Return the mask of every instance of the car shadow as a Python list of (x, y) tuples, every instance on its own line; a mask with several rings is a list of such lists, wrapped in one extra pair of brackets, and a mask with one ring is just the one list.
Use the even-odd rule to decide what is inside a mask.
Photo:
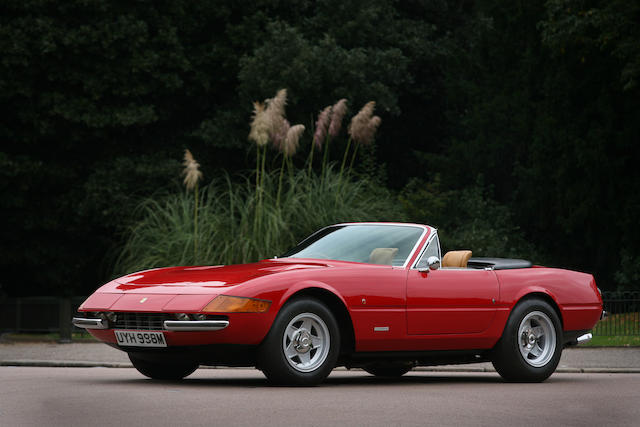
[[(414, 372), (398, 378), (383, 378), (370, 375), (364, 372), (354, 371), (338, 371), (329, 376), (324, 382), (316, 387), (324, 388), (329, 387), (354, 387), (367, 386), (390, 387), (413, 385), (469, 384), (504, 384), (503, 380), (495, 373), (459, 373), (443, 374), (439, 373), (435, 375), (431, 372)], [(216, 370), (216, 377), (206, 377), (206, 370), (200, 370), (200, 375), (179, 380), (154, 380), (143, 377), (136, 372), (136, 378), (116, 378), (105, 380), (93, 380), (97, 382), (115, 384), (133, 384), (154, 387), (161, 385), (177, 386), (182, 388), (215, 387), (270, 388), (278, 388), (297, 387), (275, 385), (270, 383), (257, 371), (246, 371), (251, 377), (240, 377), (230, 371), (228, 376), (221, 375), (221, 370)]]

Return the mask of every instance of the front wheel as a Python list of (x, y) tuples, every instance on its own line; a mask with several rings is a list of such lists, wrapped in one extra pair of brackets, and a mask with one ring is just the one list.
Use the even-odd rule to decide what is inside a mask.
[(151, 361), (128, 354), (129, 358), (136, 369), (142, 374), (152, 379), (167, 380), (177, 380), (182, 379), (194, 372), (199, 366), (197, 363), (189, 362), (181, 362), (175, 363)]
[(340, 334), (338, 326), (334, 316), (326, 306), (320, 302), (312, 299), (299, 299), (286, 304), (279, 313), (269, 333), (260, 347), (258, 358), (258, 366), (272, 383), (291, 385), (316, 385), (323, 381), (335, 366), (339, 352)]
[(518, 304), (513, 310), (505, 327), (502, 337), (493, 350), (492, 363), (499, 374), (507, 381), (520, 382), (541, 382), (548, 378), (555, 370), (559, 362), (562, 351), (562, 331), (560, 319), (553, 308), (545, 301), (538, 299), (528, 299)]

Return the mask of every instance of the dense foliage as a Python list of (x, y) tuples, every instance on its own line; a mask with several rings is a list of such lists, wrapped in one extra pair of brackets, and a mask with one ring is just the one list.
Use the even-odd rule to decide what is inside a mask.
[[(535, 261), (593, 272), (603, 288), (637, 287), (640, 276), (640, 232), (634, 221), (640, 216), (640, 172), (635, 163), (640, 127), (640, 5), (622, 0), (475, 1), (423, 0), (226, 1), (6, 0), (0, 6), (0, 199), (4, 219), (0, 231), (1, 291), (11, 294), (85, 294), (112, 274), (114, 256), (141, 214), (136, 205), (153, 194), (160, 206), (175, 189), (183, 148), (191, 148), (202, 165), (206, 183), (215, 178), (224, 188), (223, 169), (232, 176), (255, 165), (255, 151), (247, 140), (252, 101), (265, 99), (284, 86), (289, 89), (288, 113), (292, 123), (302, 123), (311, 130), (319, 109), (343, 97), (349, 99), (350, 115), (368, 100), (375, 100), (382, 120), (374, 155), (357, 164), (400, 196), (408, 219), (439, 225), (446, 247), (469, 247), (479, 254), (533, 257)], [(337, 161), (344, 148), (334, 144), (332, 158)], [(228, 188), (242, 188), (242, 180)]]

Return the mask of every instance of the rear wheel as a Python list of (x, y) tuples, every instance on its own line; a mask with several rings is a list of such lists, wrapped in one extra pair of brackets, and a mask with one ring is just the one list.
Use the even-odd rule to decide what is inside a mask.
[(340, 334), (335, 318), (328, 308), (320, 302), (312, 299), (299, 299), (286, 304), (279, 313), (269, 333), (260, 347), (258, 365), (271, 383), (291, 385), (316, 385), (323, 381), (335, 366), (339, 352)]
[(365, 371), (375, 376), (382, 377), (399, 377), (407, 373), (413, 368), (413, 364), (404, 362), (382, 362), (369, 365), (363, 368)]
[(182, 379), (194, 372), (198, 368), (199, 364), (192, 362), (180, 362), (176, 363), (151, 361), (128, 354), (129, 358), (136, 369), (142, 374), (152, 379), (169, 380), (177, 380)]
[(562, 351), (562, 331), (560, 319), (553, 308), (545, 301), (538, 299), (528, 299), (518, 304), (513, 310), (505, 327), (502, 337), (493, 350), (492, 362), (498, 373), (507, 381), (522, 382), (541, 382), (548, 378), (555, 370), (559, 362)]

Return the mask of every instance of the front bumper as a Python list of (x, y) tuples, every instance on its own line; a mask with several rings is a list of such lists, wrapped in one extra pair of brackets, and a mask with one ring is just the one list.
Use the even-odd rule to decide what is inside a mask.
[(90, 329), (108, 329), (109, 325), (107, 319), (97, 318), (79, 318), (75, 317), (71, 320), (73, 325), (79, 328)]
[(179, 321), (165, 320), (164, 323), (164, 328), (169, 331), (215, 331), (220, 330), (226, 328), (229, 324), (229, 320), (216, 320), (194, 321)]
[[(84, 329), (98, 340), (110, 344), (119, 345), (114, 331), (149, 331), (162, 332), (169, 347), (180, 346), (193, 346), (219, 344), (257, 345), (261, 343), (271, 327), (274, 316), (270, 313), (229, 313), (208, 315), (206, 319), (198, 320), (194, 318), (181, 320), (175, 318), (174, 313), (150, 312), (116, 312), (118, 318), (112, 322), (107, 316), (91, 311), (84, 311), (73, 319), (73, 324)], [(121, 349), (129, 351), (126, 347)]]
[[(181, 321), (173, 320), (164, 320), (163, 325), (165, 330), (170, 331), (194, 332), (197, 331), (216, 331), (221, 330), (229, 326), (229, 320), (206, 320), (202, 321), (198, 320)], [(110, 328), (107, 320), (102, 318), (82, 318), (74, 317), (72, 321), (73, 325), (80, 328), (89, 329), (108, 329)]]

